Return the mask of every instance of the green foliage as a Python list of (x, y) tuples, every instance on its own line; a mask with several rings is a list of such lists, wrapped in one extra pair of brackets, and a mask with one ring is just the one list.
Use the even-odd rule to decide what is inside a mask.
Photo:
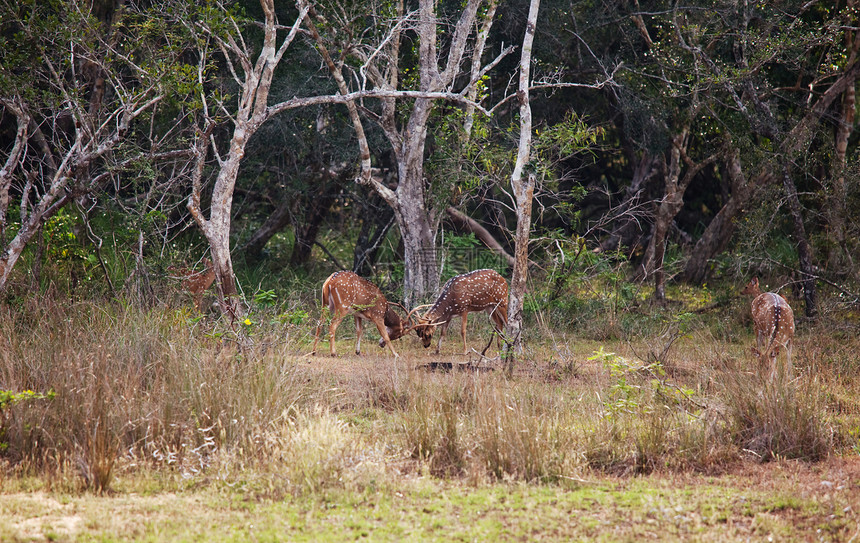
[(485, 247), (472, 233), (461, 235), (454, 235), (446, 234), (441, 249), (442, 266), (441, 273), (441, 283), (456, 275), (483, 268), (495, 269), (501, 273), (506, 273), (507, 264), (494, 253)]
[(649, 364), (645, 364), (619, 356), (613, 353), (605, 352), (602, 345), (588, 360), (601, 362), (609, 371), (610, 378), (612, 382), (609, 389), (609, 396), (604, 402), (607, 419), (618, 418), (621, 413), (636, 414), (641, 412), (648, 413), (652, 411), (653, 407), (642, 403), (641, 386), (631, 382), (631, 378), (649, 374), (653, 376), (649, 383), (653, 392), (661, 396), (667, 388), (661, 378), (665, 377), (662, 362), (658, 361)]
[(47, 221), (43, 228), (44, 239), (48, 258), (56, 262), (68, 262), (81, 261), (92, 262), (83, 245), (74, 232), (82, 227), (78, 218), (68, 213), (65, 209), (61, 209), (56, 215)]
[[(600, 127), (591, 127), (573, 111), (566, 113), (563, 120), (542, 130), (536, 128), (533, 146), (537, 160), (545, 168), (556, 165), (558, 161), (563, 160), (584, 152), (589, 152), (595, 146), (604, 134), (604, 130)], [(545, 178), (552, 178), (556, 176), (556, 172), (548, 169), (541, 176)]]
[[(302, 309), (293, 309), (293, 310), (279, 314), (278, 317), (278, 321), (282, 324), (300, 325), (306, 322), (310, 316), (308, 312)], [(325, 315), (323, 317), (325, 320)]]
[(52, 389), (46, 393), (36, 392), (32, 390), (25, 390), (21, 392), (16, 392), (8, 390), (0, 390), (0, 412), (12, 405), (23, 402), (46, 399), (51, 400), (57, 395)]
[(4, 439), (7, 431), (6, 426), (7, 411), (15, 404), (33, 402), (39, 400), (53, 400), (57, 394), (51, 389), (46, 393), (42, 393), (31, 390), (26, 390), (19, 392), (0, 389), (0, 454), (9, 449), (9, 443)]
[(277, 295), (274, 289), (270, 289), (268, 290), (259, 290), (254, 294), (253, 298), (255, 303), (262, 306), (271, 306), (275, 304), (277, 300)]

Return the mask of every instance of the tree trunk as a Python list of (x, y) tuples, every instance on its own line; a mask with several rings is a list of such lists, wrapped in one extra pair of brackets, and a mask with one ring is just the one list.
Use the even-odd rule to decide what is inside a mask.
[[(511, 348), (513, 352), (506, 353), (509, 370), (514, 362), (514, 353), (521, 354), (523, 349), (522, 329), (524, 302), (528, 277), (528, 255), (531, 226), (532, 205), (535, 182), (534, 174), (530, 172), (517, 193), (517, 222), (515, 238), (515, 259), (509, 294), (507, 335), (512, 343)], [(532, 0), (532, 4), (539, 3), (539, 0)]]
[[(850, 274), (856, 276), (854, 261), (847, 243), (845, 222), (846, 212), (846, 190), (845, 173), (848, 142), (854, 128), (856, 108), (856, 76), (851, 76), (852, 81), (847, 84), (842, 97), (841, 114), (837, 120), (837, 127), (835, 137), (835, 150), (832, 168), (833, 193), (830, 199), (831, 203), (828, 207), (827, 219), (830, 225), (836, 246), (840, 248)], [(857, 36), (858, 30), (846, 30), (845, 40), (846, 50), (851, 52), (851, 56), (856, 56), (860, 42)], [(854, 9), (856, 4), (855, 0), (848, 0), (846, 7), (850, 10)], [(830, 260), (837, 265), (836, 251), (832, 251)]]
[(528, 255), (531, 225), (531, 213), (535, 181), (534, 169), (530, 168), (526, 171), (530, 158), (532, 131), (532, 116), (529, 97), (531, 56), (540, 0), (531, 0), (521, 52), (519, 80), (517, 95), (520, 105), (520, 134), (516, 162), (510, 179), (516, 203), (517, 224), (515, 239), (515, 262), (510, 286), (508, 306), (508, 317), (506, 333), (508, 338), (504, 355), (508, 374), (512, 373), (514, 367), (516, 354), (521, 353), (523, 342), (522, 333), (524, 301), (528, 275)]
[(295, 203), (290, 200), (285, 200), (280, 202), (273, 212), (269, 216), (263, 224), (250, 238), (246, 243), (243, 248), (247, 256), (251, 259), (259, 259), (265, 246), (271, 238), (286, 227), (290, 222), (291, 210)]
[[(435, 240), (438, 221), (437, 214), (427, 199), (423, 163), (426, 142), (427, 124), (432, 108), (432, 100), (417, 98), (403, 135), (401, 148), (395, 148), (398, 171), (398, 185), (396, 192), (399, 205), (395, 215), (404, 244), (404, 303), (408, 307), (424, 301), (435, 293), (439, 286), (439, 270)], [(390, 142), (396, 147), (399, 138)]]
[(727, 163), (727, 174), (730, 180), (731, 191), (721, 209), (708, 225), (700, 238), (697, 242), (685, 266), (684, 278), (687, 282), (697, 284), (704, 283), (710, 274), (708, 264), (711, 259), (726, 249), (736, 229), (736, 221), (743, 213), (744, 208), (748, 203), (753, 191), (753, 184), (747, 180), (743, 173), (738, 153), (736, 149)]
[(803, 220), (802, 209), (796, 188), (790, 176), (789, 167), (787, 163), (783, 167), (783, 183), (793, 223), (795, 239), (797, 245), (800, 270), (802, 274), (801, 282), (803, 287), (805, 303), (805, 313), (808, 318), (813, 319), (817, 316), (817, 298), (815, 282), (815, 277), (810, 248)]
[[(412, 176), (401, 182), (397, 192), (401, 194), (399, 208), (395, 213), (404, 246), (404, 303), (408, 308), (423, 302), (430, 296), (434, 295), (438, 288), (440, 271), (437, 260), (437, 251), (435, 241), (436, 224), (429, 214), (424, 202), (424, 194), (423, 179), (419, 181), (415, 176), (423, 173), (423, 168), (412, 172)], [(404, 196), (410, 192), (414, 196)]]
[[(232, 117), (233, 127), (228, 147), (223, 159), (219, 157), (219, 168), (212, 194), (208, 219), (204, 215), (201, 205), (202, 180), (211, 136), (217, 122), (208, 113), (208, 108), (204, 108), (205, 128), (199, 132), (195, 147), (196, 163), (187, 208), (209, 243), (213, 266), (218, 287), (220, 307), (222, 314), (229, 316), (232, 324), (240, 315), (238, 292), (231, 256), (230, 245), (231, 215), (233, 196), (241, 162), (249, 139), (269, 117), (268, 98), (275, 69), (295, 37), (309, 7), (300, 4), (300, 11), (287, 36), (278, 45), (278, 24), (273, 0), (259, 0), (265, 17), (262, 46), (253, 65), (251, 51), (243, 40), (220, 41), (223, 54), (232, 55), (239, 59), (243, 76), (237, 110)], [(200, 57), (199, 74), (204, 73), (204, 65), (209, 59)], [(204, 32), (208, 38), (217, 32)]]
[(841, 115), (837, 129), (835, 147), (835, 154), (833, 164), (833, 194), (831, 198), (831, 204), (828, 208), (827, 220), (830, 224), (836, 244), (841, 250), (843, 256), (847, 262), (847, 269), (854, 273), (855, 267), (852, 255), (847, 243), (845, 222), (846, 212), (846, 197), (847, 193), (845, 175), (848, 141), (853, 131), (856, 105), (856, 91), (854, 85), (849, 85), (844, 94)]
[(673, 138), (670, 150), (666, 176), (664, 197), (660, 202), (657, 210), (651, 238), (642, 263), (641, 277), (644, 281), (653, 276), (655, 285), (654, 300), (659, 303), (665, 303), (665, 274), (663, 268), (666, 238), (673, 220), (683, 206), (683, 196), (686, 186), (682, 187), (680, 182), (682, 146), (686, 146), (688, 132), (686, 128)]
[(2, 100), (0, 104), (11, 111), (16, 118), (17, 124), (16, 134), (13, 146), (5, 162), (0, 170), (0, 246), (4, 246), (6, 241), (7, 214), (9, 203), (9, 195), (13, 177), (12, 173), (16, 169), (28, 140), (28, 128), (31, 120), (29, 115), (21, 105), (8, 101)]
[(318, 236), (320, 229), (332, 206), (336, 200), (342, 185), (338, 182), (330, 182), (319, 196), (311, 199), (307, 204), (309, 207), (306, 212), (304, 224), (295, 226), (295, 242), (290, 259), (291, 265), (305, 265), (310, 259), (312, 248)]
[(198, 219), (204, 235), (209, 243), (222, 310), (234, 320), (240, 316), (237, 297), (238, 292), (232, 262), (230, 243), (232, 197), (241, 159), (244, 153), (244, 138), (234, 138), (231, 147), (230, 158), (223, 163), (213, 190), (210, 209), (210, 216), (204, 228)]

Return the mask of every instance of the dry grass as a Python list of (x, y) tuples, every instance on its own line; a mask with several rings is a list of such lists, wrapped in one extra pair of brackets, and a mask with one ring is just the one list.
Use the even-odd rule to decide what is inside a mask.
[[(433, 372), (415, 368), (431, 360), (462, 362), (460, 355), (430, 356), (413, 337), (399, 341), (397, 360), (368, 341), (365, 356), (307, 357), (311, 325), (264, 324), (275, 320), (258, 315), (248, 337), (239, 338), (224, 324), (165, 309), (143, 311), (132, 307), (33, 300), (25, 307), (0, 307), (0, 382), (5, 390), (55, 391), (53, 399), (23, 401), (2, 409), (2, 454), (9, 473), (45, 475), (59, 488), (83, 487), (99, 492), (110, 490), (114, 477), (147, 472), (242, 482), (263, 495), (312, 494), (338, 489), (360, 492), (367, 487), (394, 484), (405, 474), (420, 473), (478, 484), (495, 481), (551, 483), (581, 479), (593, 470), (621, 475), (666, 471), (720, 472), (749, 459), (797, 458), (816, 461), (833, 454), (854, 454), (858, 448), (860, 412), (856, 378), (842, 373), (860, 350), (854, 338), (836, 343), (800, 334), (795, 355), (799, 378), (770, 385), (752, 377), (753, 362), (743, 342), (724, 342), (705, 328), (676, 340), (669, 350), (660, 347), (661, 335), (634, 343), (614, 343), (617, 353), (590, 356), (604, 345), (575, 338), (535, 344), (510, 378), (501, 372)], [(452, 340), (442, 348), (447, 353), (460, 348)], [(653, 357), (648, 352), (661, 352), (669, 367)], [(349, 353), (349, 338), (337, 350)]]

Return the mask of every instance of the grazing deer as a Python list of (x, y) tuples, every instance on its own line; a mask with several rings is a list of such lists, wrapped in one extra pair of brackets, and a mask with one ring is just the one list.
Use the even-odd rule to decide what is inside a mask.
[[(437, 300), (413, 327), (426, 348), (430, 346), (434, 327), (441, 326), (435, 354), (440, 352), (442, 340), (453, 317), (459, 316), (461, 320), (461, 333), (463, 341), (463, 354), (467, 354), (468, 350), (466, 341), (467, 315), (471, 312), (486, 311), (491, 316), (497, 330), (502, 331), (507, 320), (507, 304), (508, 286), (506, 280), (494, 270), (480, 269), (453, 277), (445, 284)], [(412, 313), (427, 305), (415, 307), (406, 319), (411, 322)]]
[[(331, 315), (329, 334), (331, 356), (336, 356), (335, 347), (335, 332), (340, 323), (350, 312), (354, 312), (356, 327), (356, 340), (355, 353), (360, 355), (360, 346), (362, 334), (362, 319), (367, 319), (375, 324), (381, 336), (380, 347), (387, 345), (394, 356), (399, 356), (390, 342), (403, 336), (409, 329), (406, 322), (392, 309), (380, 289), (372, 283), (349, 271), (334, 272), (322, 285), (322, 307), (327, 307)], [(318, 344), (323, 323), (321, 318), (316, 331), (312, 355), (316, 355)]]
[(167, 267), (173, 278), (181, 278), (183, 288), (191, 294), (194, 301), (195, 308), (199, 311), (204, 293), (213, 283), (215, 278), (215, 273), (213, 265), (209, 257), (202, 260), (204, 266), (204, 270), (198, 271), (185, 267), (177, 268), (173, 266)]
[(758, 357), (761, 365), (769, 364), (771, 368), (771, 380), (776, 375), (776, 360), (780, 347), (785, 347), (787, 361), (785, 365), (789, 376), (792, 372), (791, 353), (791, 345), (795, 329), (792, 309), (784, 298), (776, 293), (768, 292), (764, 293), (760, 290), (758, 278), (753, 278), (743, 290), (741, 294), (752, 295), (751, 309), (756, 337), (757, 347), (751, 350)]

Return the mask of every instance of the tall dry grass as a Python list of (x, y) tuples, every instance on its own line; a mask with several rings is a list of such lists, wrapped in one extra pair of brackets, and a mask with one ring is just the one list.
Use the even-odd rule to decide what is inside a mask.
[[(858, 426), (860, 410), (837, 422), (831, 414), (836, 401), (853, 408), (839, 391), (853, 392), (856, 382), (823, 369), (832, 366), (817, 346), (800, 345), (796, 362), (802, 377), (772, 385), (750, 378), (753, 361), (744, 359), (745, 347), (702, 334), (673, 345), (671, 372), (664, 371), (660, 360), (638, 360), (634, 349), (622, 356), (603, 352), (591, 357), (573, 348), (564, 356), (576, 360), (576, 371), (560, 372), (552, 365), (560, 347), (535, 345), (530, 361), (510, 378), (501, 371), (437, 373), (416, 369), (429, 355), (403, 340), (400, 360), (374, 354), (330, 360), (304, 358), (311, 324), (287, 324), (258, 313), (246, 339), (237, 343), (229, 326), (165, 308), (146, 310), (120, 304), (73, 303), (34, 298), (20, 306), (0, 305), (0, 390), (55, 392), (53, 398), (31, 399), (0, 409), (0, 456), (8, 471), (44, 475), (68, 487), (80, 486), (98, 491), (110, 489), (115, 476), (141, 470), (243, 485), (268, 496), (342, 488), (359, 491), (394, 483), (406, 473), (422, 472), (474, 482), (505, 480), (550, 483), (580, 480), (585, 472), (597, 469), (623, 474), (658, 470), (713, 469), (746, 457), (819, 459), (838, 447), (853, 447), (849, 433)], [(810, 377), (810, 360), (819, 365), (815, 378)]]
[(62, 303), (49, 300), (32, 300), (23, 308), (2, 307), (0, 334), (4, 347), (0, 353), (0, 382), (5, 390), (54, 391), (52, 400), (32, 401), (17, 405), (4, 414), (5, 457), (18, 466), (39, 470), (70, 464), (76, 466), (86, 486), (99, 490), (108, 488), (115, 462), (122, 455), (153, 467), (194, 470), (205, 469), (212, 452), (228, 446), (240, 447), (255, 440), (257, 432), (303, 399), (305, 383), (296, 382), (292, 364), (285, 364), (281, 355), (287, 346), (263, 354), (251, 348), (240, 351), (236, 344), (192, 320), (186, 320), (166, 309), (147, 311), (117, 304)]
[(728, 432), (732, 439), (742, 450), (765, 460), (776, 458), (789, 458), (815, 461), (823, 458), (831, 451), (835, 443), (832, 424), (828, 423), (825, 414), (827, 410), (820, 381), (812, 375), (801, 379), (793, 378), (781, 371), (773, 381), (754, 373), (728, 373), (722, 381)]

